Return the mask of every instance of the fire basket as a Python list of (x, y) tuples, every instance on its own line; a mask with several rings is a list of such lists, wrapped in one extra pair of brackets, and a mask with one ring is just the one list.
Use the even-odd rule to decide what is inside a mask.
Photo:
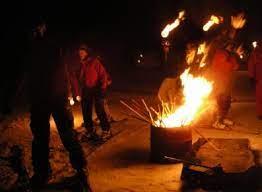
[(151, 151), (150, 158), (152, 162), (163, 163), (167, 162), (166, 161), (163, 156), (176, 157), (183, 158), (184, 157), (192, 151), (192, 133), (190, 128), (188, 127), (180, 127), (170, 128), (156, 127), (151, 125), (151, 138), (150, 136), (151, 144)]

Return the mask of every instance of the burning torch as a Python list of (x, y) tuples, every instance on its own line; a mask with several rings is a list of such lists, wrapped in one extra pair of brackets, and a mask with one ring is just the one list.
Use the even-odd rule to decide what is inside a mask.
[(166, 64), (167, 62), (168, 55), (170, 48), (170, 43), (168, 39), (167, 39), (169, 35), (169, 33), (180, 25), (181, 21), (182, 21), (185, 19), (184, 14), (185, 16), (185, 11), (180, 11), (178, 17), (173, 23), (169, 24), (167, 24), (165, 28), (162, 30), (161, 35), (163, 39), (162, 44), (163, 49), (164, 53), (164, 58)]
[(243, 28), (246, 22), (246, 20), (244, 16), (244, 13), (239, 13), (239, 14), (235, 16), (231, 16), (231, 24), (232, 28), (231, 28), (229, 36), (231, 39), (235, 39), (236, 35), (237, 35), (237, 31), (242, 28)]
[(212, 15), (209, 20), (203, 27), (203, 31), (207, 32), (212, 26), (216, 24), (216, 25), (222, 23), (223, 21), (223, 17)]

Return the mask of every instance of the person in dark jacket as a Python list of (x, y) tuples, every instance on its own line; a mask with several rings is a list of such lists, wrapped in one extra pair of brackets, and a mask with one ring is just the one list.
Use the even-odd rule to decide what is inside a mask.
[(30, 125), (33, 136), (32, 147), (32, 161), (34, 170), (34, 174), (31, 180), (33, 189), (37, 190), (43, 186), (48, 182), (48, 178), (50, 174), (49, 153), (50, 125), (49, 122), (51, 114), (52, 115), (56, 124), (57, 129), (63, 144), (69, 153), (70, 161), (73, 167), (77, 172), (77, 176), (80, 182), (83, 191), (91, 191), (85, 169), (86, 163), (82, 149), (75, 137), (73, 130), (73, 116), (69, 106), (67, 98), (68, 90), (68, 82), (65, 63), (61, 62), (61, 56), (62, 52), (58, 42), (56, 42), (46, 34), (47, 30), (45, 22), (41, 22), (36, 28), (32, 44), (31, 58), (32, 58), (28, 76), (29, 78), (29, 96), (31, 119)]
[(84, 125), (87, 131), (86, 137), (89, 139), (93, 139), (98, 138), (93, 122), (92, 115), (93, 104), (95, 105), (95, 109), (96, 113), (101, 125), (102, 131), (101, 139), (104, 141), (111, 137), (110, 124), (108, 120), (107, 114), (106, 114), (104, 105), (105, 99), (105, 94), (108, 86), (110, 85), (111, 81), (107, 72), (98, 57), (92, 57), (88, 48), (85, 44), (79, 47), (79, 53), (81, 68), (78, 74), (80, 76), (74, 76), (72, 82), (74, 95), (81, 96), (81, 101)]

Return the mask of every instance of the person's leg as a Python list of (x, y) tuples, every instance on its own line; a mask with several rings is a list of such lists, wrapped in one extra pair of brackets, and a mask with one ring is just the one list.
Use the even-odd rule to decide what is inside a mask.
[(95, 95), (95, 106), (96, 112), (100, 122), (101, 127), (103, 132), (102, 135), (102, 139), (105, 140), (106, 140), (111, 137), (110, 126), (110, 124), (108, 120), (107, 115), (105, 111), (104, 104), (104, 98), (102, 94), (98, 91)]
[(34, 171), (34, 175), (33, 178), (36, 185), (40, 185), (46, 183), (48, 179), (50, 169), (49, 158), (49, 150), (50, 128), (49, 122), (50, 116), (50, 112), (49, 105), (44, 103), (40, 103), (36, 104), (31, 105), (31, 120), (30, 125), (33, 136), (32, 147), (32, 162)]
[(73, 130), (74, 125), (73, 116), (72, 112), (69, 107), (66, 102), (57, 103), (52, 114), (56, 124), (61, 140), (64, 146), (69, 153), (70, 161), (72, 165), (72, 166), (77, 172), (77, 176), (80, 180), (81, 186), (82, 184), (86, 191), (90, 192), (92, 191), (89, 183), (88, 174), (88, 170), (86, 167), (86, 161), (84, 155), (84, 153), (80, 144), (78, 143)]
[(93, 98), (93, 94), (91, 90), (87, 90), (87, 89), (83, 91), (83, 96), (81, 104), (82, 108), (82, 111), (84, 123), (84, 127), (86, 128), (87, 132), (94, 132), (94, 127), (92, 117)]
[(73, 115), (71, 111), (69, 106), (67, 106), (67, 103), (63, 102), (59, 103), (58, 102), (55, 106), (52, 114), (55, 122), (62, 142), (65, 147), (68, 151), (69, 152), (70, 160), (72, 165), (76, 170), (80, 170), (84, 168), (86, 163), (85, 162), (84, 155), (82, 149), (80, 145), (77, 141), (75, 136), (75, 132), (73, 130), (74, 124)]
[(224, 125), (223, 122), (223, 114), (224, 116), (223, 107), (223, 96), (222, 94), (218, 94), (216, 97), (217, 107), (217, 112), (216, 119), (212, 126), (215, 128), (220, 129), (225, 129), (226, 127), (225, 123)]
[(104, 105), (105, 111), (107, 115), (108, 120), (109, 122), (113, 122), (114, 120), (114, 119), (110, 111), (108, 101), (105, 97), (104, 99)]

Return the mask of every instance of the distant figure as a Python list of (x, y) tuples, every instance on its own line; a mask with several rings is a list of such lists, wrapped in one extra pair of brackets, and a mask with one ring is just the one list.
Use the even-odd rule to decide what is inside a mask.
[(214, 128), (223, 129), (234, 124), (235, 123), (231, 120), (227, 118), (227, 115), (231, 106), (231, 95), (233, 80), (233, 72), (237, 70), (239, 67), (236, 57), (233, 52), (233, 44), (228, 42), (224, 49), (222, 49), (218, 48), (215, 52), (213, 57), (211, 61), (211, 66), (210, 66), (212, 77), (214, 81), (214, 88), (215, 96), (217, 101), (218, 113), (216, 120), (213, 125)]
[(49, 162), (49, 150), (50, 128), (49, 120), (51, 115), (53, 116), (59, 134), (63, 144), (69, 153), (70, 161), (73, 167), (77, 172), (76, 176), (79, 178), (81, 189), (80, 191), (91, 191), (85, 169), (86, 163), (82, 149), (80, 145), (75, 138), (73, 130), (73, 118), (72, 113), (68, 105), (68, 82), (65, 65), (61, 59), (61, 50), (58, 43), (48, 36), (47, 35), (47, 27), (45, 22), (40, 22), (36, 27), (33, 36), (32, 48), (31, 53), (32, 58), (29, 69), (29, 96), (31, 119), (30, 127), (33, 135), (32, 150), (32, 161), (34, 170), (34, 174), (31, 180), (33, 189), (37, 191), (47, 184), (51, 169)]
[(86, 45), (82, 45), (79, 49), (79, 55), (81, 67), (79, 75), (80, 76), (74, 77), (73, 83), (73, 87), (76, 97), (77, 95), (81, 96), (81, 100), (82, 110), (84, 122), (84, 126), (87, 132), (85, 136), (86, 138), (91, 140), (99, 138), (94, 127), (94, 123), (92, 118), (93, 116), (93, 105), (95, 105), (95, 110), (101, 126), (102, 130), (102, 134), (100, 138), (104, 141), (111, 137), (110, 125), (107, 114), (105, 110), (105, 95), (108, 87), (111, 83), (111, 80), (107, 72), (98, 57), (94, 57), (90, 55), (90, 51)]
[(256, 112), (259, 119), (262, 120), (262, 47), (260, 43), (252, 52), (249, 58), (248, 63), (248, 72), (251, 79), (255, 84), (256, 86)]

